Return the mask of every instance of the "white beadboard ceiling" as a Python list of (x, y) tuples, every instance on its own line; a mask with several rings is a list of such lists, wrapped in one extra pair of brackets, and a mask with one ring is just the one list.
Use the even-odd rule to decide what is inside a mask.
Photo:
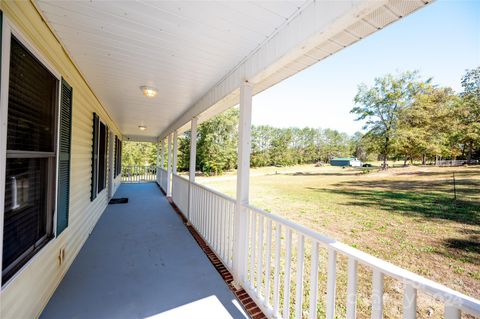
[[(123, 134), (156, 136), (184, 112), (231, 69), (257, 47), (301, 7), (304, 1), (267, 2), (193, 1), (78, 1), (39, 0), (38, 6), (109, 113), (119, 126)], [(152, 99), (145, 98), (139, 88), (143, 85), (150, 85), (158, 88), (158, 96)], [(142, 124), (148, 127), (143, 133), (137, 127)]]
[[(124, 134), (135, 138), (163, 136), (174, 129), (187, 128), (185, 124), (193, 116), (200, 116), (200, 121), (238, 103), (238, 84), (247, 79), (255, 84), (256, 93), (269, 87), (391, 23), (428, 3), (430, 1), (411, 0), (287, 1), (75, 1), (37, 0), (37, 5), (106, 109)], [(158, 88), (158, 96), (152, 99), (144, 97), (140, 89), (143, 84)], [(148, 130), (140, 131), (138, 125), (146, 125)]]

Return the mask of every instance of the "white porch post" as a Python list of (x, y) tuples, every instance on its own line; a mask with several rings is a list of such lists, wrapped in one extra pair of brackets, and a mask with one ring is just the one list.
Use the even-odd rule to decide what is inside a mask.
[(238, 134), (239, 138), (238, 143), (238, 158), (237, 181), (236, 208), (236, 212), (234, 218), (234, 241), (233, 264), (233, 273), (236, 286), (241, 286), (245, 279), (247, 255), (246, 253), (247, 245), (247, 210), (245, 206), (249, 204), (249, 178), (250, 162), (251, 140), (251, 124), (252, 102), (252, 85), (245, 81), (240, 88), (240, 114)]
[(197, 125), (197, 119), (195, 116), (191, 121), (191, 131), (190, 152), (189, 175), (188, 201), (188, 206), (187, 219), (189, 223), (190, 221), (191, 208), (193, 207), (192, 182), (195, 182), (196, 162), (196, 147)]
[(165, 142), (165, 138), (162, 138), (161, 142), (160, 143), (160, 153), (161, 151), (160, 158), (160, 162), (159, 177), (158, 182), (162, 189), (162, 183), (164, 172), (163, 170), (165, 166), (165, 158), (164, 154)]
[(161, 159), (160, 164), (162, 169), (164, 169), (165, 163), (164, 149), (165, 145), (164, 146), (165, 142), (165, 139), (163, 138), (161, 142)]
[(172, 135), (171, 132), (168, 136), (167, 149), (168, 154), (167, 155), (167, 186), (166, 193), (167, 191), (167, 196), (171, 196), (171, 189), (172, 169)]
[(115, 142), (113, 131), (109, 130), (108, 135), (108, 166), (109, 164), (108, 171), (108, 199), (112, 198), (113, 194), (114, 174), (114, 140)]
[(173, 136), (173, 173), (177, 174), (177, 163), (178, 147), (177, 143), (178, 139), (178, 132), (176, 131), (174, 131)]
[(158, 142), (156, 145), (156, 181), (159, 182), (160, 171), (159, 167), (160, 159), (160, 145)]

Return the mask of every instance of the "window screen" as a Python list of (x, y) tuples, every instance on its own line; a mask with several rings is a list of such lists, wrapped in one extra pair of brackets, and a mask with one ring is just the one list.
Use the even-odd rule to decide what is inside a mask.
[(7, 158), (6, 173), (5, 198), (4, 207), (5, 211), (4, 222), (4, 234), (3, 267), (4, 269), (11, 265), (23, 254), (35, 248), (35, 244), (43, 237), (46, 236), (46, 227), (47, 221), (46, 208), (46, 199), (44, 195), (47, 191), (47, 159), (43, 158), (33, 158), (29, 159), (19, 158)]
[(57, 79), (31, 54), (14, 38), (12, 38), (10, 64), (9, 102), (8, 115), (8, 132), (7, 149), (12, 150), (54, 152), (55, 124), (55, 107), (57, 92)]

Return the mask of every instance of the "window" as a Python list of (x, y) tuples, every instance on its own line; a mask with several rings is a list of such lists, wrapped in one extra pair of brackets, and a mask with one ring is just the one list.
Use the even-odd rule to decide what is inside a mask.
[(116, 135), (115, 138), (115, 177), (117, 177), (120, 173), (121, 175), (121, 158), (122, 146), (122, 142)]
[(57, 112), (59, 81), (19, 40), (12, 36), (10, 53), (8, 95), (8, 112), (4, 215), (3, 249), (2, 268), (2, 282), (6, 282), (20, 268), (53, 236), (53, 218), (55, 207), (55, 196), (57, 120)]
[(93, 201), (100, 192), (106, 187), (107, 169), (107, 150), (108, 128), (105, 124), (101, 122), (97, 114), (93, 113), (93, 132), (92, 155), (92, 166), (91, 189), (91, 200)]

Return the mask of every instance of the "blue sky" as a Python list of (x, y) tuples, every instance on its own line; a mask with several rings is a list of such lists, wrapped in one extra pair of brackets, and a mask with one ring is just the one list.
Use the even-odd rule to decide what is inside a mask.
[(438, 0), (432, 4), (391, 25), (263, 92), (253, 98), (253, 116), (252, 121), (254, 125), (266, 124), (278, 127), (312, 127), (331, 128), (351, 134), (362, 129), (362, 124), (354, 121), (354, 116), (349, 113), (353, 105), (353, 100), (359, 83), (372, 84), (375, 77), (390, 73), (408, 70), (419, 70), (423, 77), (433, 77), (434, 83), (444, 86), (451, 86), (456, 92), (460, 90), (460, 80), (466, 69), (470, 69), (480, 65), (480, 0), (463, 1), (457, 0)]

